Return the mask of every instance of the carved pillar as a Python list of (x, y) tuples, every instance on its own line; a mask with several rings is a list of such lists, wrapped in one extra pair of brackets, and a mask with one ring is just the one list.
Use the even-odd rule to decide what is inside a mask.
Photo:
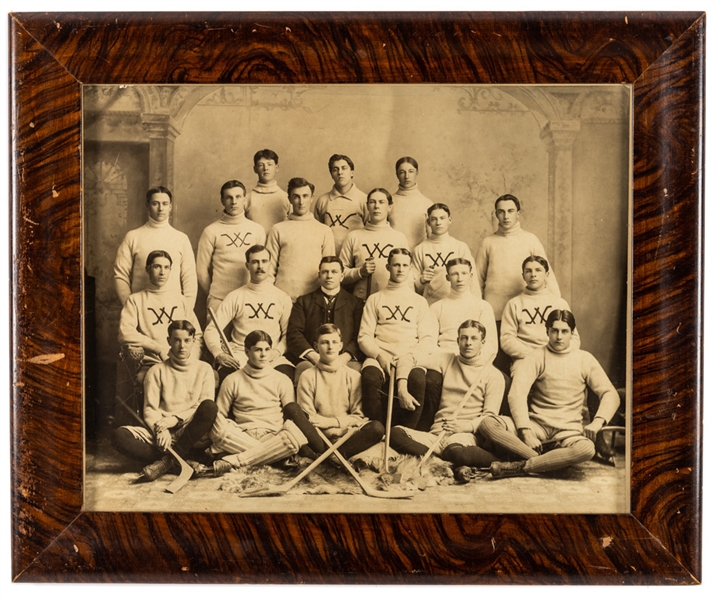
[(150, 142), (149, 163), (149, 182), (151, 187), (162, 185), (174, 192), (174, 142), (179, 132), (172, 117), (168, 114), (142, 114), (142, 125), (148, 135)]
[(580, 120), (548, 121), (541, 133), (541, 139), (545, 142), (549, 156), (548, 193), (548, 246), (547, 251), (556, 276), (560, 285), (563, 298), (570, 304), (572, 287), (573, 210), (573, 144), (580, 130)]

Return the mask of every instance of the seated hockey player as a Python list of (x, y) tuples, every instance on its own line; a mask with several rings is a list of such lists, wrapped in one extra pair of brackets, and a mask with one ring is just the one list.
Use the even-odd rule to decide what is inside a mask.
[(430, 430), (425, 432), (399, 426), (392, 428), (389, 445), (398, 452), (422, 457), (432, 448), (437, 455), (455, 465), (455, 478), (463, 483), (470, 479), (471, 467), (489, 467), (491, 463), (497, 460), (495, 456), (478, 445), (477, 434), (479, 426), (486, 415), (498, 415), (504, 393), (505, 383), (503, 375), (489, 362), (479, 360), (486, 338), (486, 329), (477, 320), (467, 320), (459, 325), (457, 340), (459, 355), (444, 353), (433, 355), (432, 368), (440, 372), (443, 377), (440, 403)]

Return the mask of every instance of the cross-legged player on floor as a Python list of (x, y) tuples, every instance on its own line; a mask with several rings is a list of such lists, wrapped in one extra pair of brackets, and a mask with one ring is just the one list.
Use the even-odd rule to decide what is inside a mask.
[[(520, 476), (553, 471), (590, 460), (594, 456), (596, 435), (613, 417), (620, 404), (619, 395), (597, 360), (588, 352), (572, 347), (572, 333), (577, 326), (572, 312), (565, 310), (553, 310), (547, 318), (548, 345), (532, 352), (517, 365), (509, 395), (511, 417), (486, 418), (481, 424), (478, 432), (520, 460), (509, 462), (494, 462), (490, 468), (494, 478)], [(587, 425), (583, 424), (583, 408), (587, 387), (594, 391), (601, 401), (593, 420)]]

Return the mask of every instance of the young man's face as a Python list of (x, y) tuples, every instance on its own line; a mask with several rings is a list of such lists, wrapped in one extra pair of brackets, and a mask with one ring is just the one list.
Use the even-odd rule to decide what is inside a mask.
[(511, 200), (502, 200), (497, 203), (495, 213), (500, 227), (504, 229), (509, 229), (516, 224), (518, 220), (519, 212), (516, 207), (516, 204)]
[(183, 360), (190, 357), (192, 348), (195, 340), (194, 336), (185, 330), (181, 329), (175, 329), (167, 339), (172, 353), (176, 357)]
[(563, 321), (557, 320), (547, 326), (549, 341), (549, 346), (556, 351), (563, 351), (569, 349), (571, 342), (571, 330), (568, 324)]
[(310, 210), (312, 198), (313, 196), (311, 188), (308, 186), (301, 187), (292, 189), (289, 196), (289, 200), (292, 206), (294, 215), (303, 216)]
[(389, 213), (391, 212), (392, 206), (383, 192), (374, 192), (367, 198), (367, 206), (369, 211), (370, 223), (377, 225), (384, 223), (387, 221)]
[(473, 359), (479, 355), (484, 341), (479, 330), (473, 327), (459, 329), (457, 341), (459, 348), (460, 355), (466, 359)]
[(276, 178), (279, 167), (273, 159), (261, 158), (254, 164), (254, 172), (257, 174), (259, 182), (267, 184), (273, 182)]
[(396, 173), (400, 186), (406, 188), (415, 187), (417, 176), (417, 169), (410, 163), (406, 162), (398, 166)]
[(248, 262), (246, 262), (246, 267), (250, 275), (250, 279), (252, 283), (260, 283), (267, 279), (269, 274), (270, 260), (268, 251), (263, 250), (261, 251), (250, 254)]
[(224, 212), (230, 216), (234, 217), (243, 213), (245, 206), (245, 191), (239, 187), (233, 187), (222, 191), (221, 201), (224, 208)]
[(320, 285), (331, 292), (339, 287), (344, 277), (344, 274), (339, 263), (332, 262), (330, 263), (322, 263), (319, 268), (318, 277)]
[(321, 362), (328, 364), (333, 363), (338, 357), (342, 348), (342, 342), (340, 336), (336, 333), (331, 333), (320, 335), (315, 344), (316, 351), (319, 353)]
[(151, 264), (146, 267), (150, 282), (157, 287), (161, 287), (165, 285), (169, 278), (171, 270), (171, 263), (165, 256), (159, 256), (154, 258)]
[(471, 269), (470, 265), (457, 264), (450, 267), (447, 274), (447, 279), (450, 283), (452, 291), (462, 292), (468, 289), (470, 285), (471, 275)]
[(444, 209), (434, 209), (428, 217), (428, 223), (431, 229), (433, 235), (441, 235), (448, 232), (451, 221), (450, 215)]
[(341, 188), (349, 186), (352, 182), (354, 173), (347, 161), (342, 159), (333, 162), (330, 170), (331, 176), (336, 186)]
[(530, 261), (524, 266), (523, 277), (527, 288), (533, 291), (538, 291), (544, 289), (546, 286), (547, 273), (543, 265), (538, 262)]
[(163, 222), (168, 219), (172, 209), (172, 203), (169, 197), (166, 193), (154, 193), (147, 204), (148, 214), (154, 221)]
[(409, 256), (402, 254), (397, 254), (390, 256), (387, 266), (389, 273), (390, 280), (396, 283), (401, 283), (407, 280), (410, 270), (411, 259)]
[(267, 341), (260, 341), (250, 348), (245, 350), (248, 359), (248, 363), (255, 368), (261, 369), (269, 365), (270, 359), (271, 347)]

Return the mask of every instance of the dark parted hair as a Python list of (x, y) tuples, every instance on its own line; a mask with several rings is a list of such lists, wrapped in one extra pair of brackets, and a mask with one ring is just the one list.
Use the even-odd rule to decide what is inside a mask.
[(535, 255), (530, 255), (523, 261), (522, 266), (522, 272), (527, 264), (530, 262), (536, 262), (542, 265), (547, 273), (549, 272), (549, 267), (547, 259), (543, 257)]
[(341, 266), (341, 270), (343, 273), (345, 268), (342, 262), (338, 256), (331, 255), (329, 256), (323, 256), (320, 261), (318, 269), (320, 270), (322, 264), (329, 263), (337, 263)]
[(461, 257), (456, 257), (446, 262), (445, 266), (447, 273), (452, 266), (459, 265), (465, 265), (469, 266), (471, 272), (473, 268), (472, 262), (468, 259)]
[(271, 259), (271, 254), (267, 248), (263, 245), (259, 244), (255, 244), (248, 249), (245, 253), (246, 262), (249, 262), (251, 255), (257, 253), (264, 251), (267, 251)]
[(412, 255), (410, 251), (408, 249), (404, 248), (393, 248), (389, 253), (388, 259), (387, 260), (387, 264), (391, 264), (391, 260), (394, 255), (398, 255), (400, 254), (405, 255), (411, 257)]
[(254, 155), (253, 159), (253, 163), (255, 167), (259, 160), (263, 159), (272, 160), (278, 165), (279, 163), (279, 158), (276, 152), (269, 149), (258, 150)]
[(196, 332), (195, 328), (191, 322), (187, 320), (174, 320), (169, 324), (168, 329), (168, 337), (172, 337), (172, 332), (176, 330), (182, 330), (186, 331), (189, 335), (194, 336)]
[(370, 197), (373, 193), (378, 192), (383, 193), (386, 197), (389, 205), (393, 205), (393, 200), (392, 196), (389, 192), (389, 191), (384, 188), (380, 187), (376, 187), (371, 190), (367, 195), (367, 204), (368, 202)]
[(146, 202), (148, 205), (151, 200), (153, 195), (161, 193), (167, 194), (171, 204), (172, 202), (172, 195), (171, 191), (167, 188), (163, 186), (158, 186), (152, 188), (147, 191), (146, 196)]
[(546, 319), (546, 326), (547, 332), (552, 324), (557, 321), (561, 321), (567, 323), (572, 333), (575, 330), (576, 326), (575, 318), (572, 312), (568, 310), (555, 309), (551, 311), (548, 315)]
[(460, 324), (457, 330), (457, 334), (459, 334), (461, 329), (474, 328), (478, 330), (481, 335), (481, 339), (484, 340), (486, 335), (486, 329), (479, 321), (470, 319), (465, 321)]
[(263, 330), (254, 330), (245, 336), (244, 345), (245, 349), (248, 350), (255, 346), (258, 343), (263, 341), (268, 343), (271, 349), (273, 344), (271, 336)]
[(515, 204), (517, 211), (521, 210), (520, 202), (518, 198), (512, 194), (504, 194), (496, 199), (494, 206), (495, 211), (499, 202), (504, 201), (511, 201)]
[(418, 172), (419, 168), (418, 163), (415, 159), (409, 156), (404, 156), (397, 160), (395, 167), (395, 173), (403, 163), (408, 163), (412, 165)]
[(451, 216), (451, 212), (447, 204), (441, 203), (433, 203), (427, 210), (427, 217), (430, 217), (432, 212), (436, 210), (444, 210), (448, 216)]
[(334, 324), (332, 323), (325, 323), (318, 328), (316, 334), (316, 340), (322, 335), (330, 334), (335, 333), (339, 335), (340, 341), (342, 338), (341, 330)]
[(328, 167), (331, 174), (333, 163), (341, 160), (345, 160), (348, 164), (352, 171), (355, 169), (353, 161), (349, 157), (345, 155), (339, 154), (333, 154), (330, 158), (328, 162)]
[(245, 196), (247, 192), (245, 185), (241, 182), (237, 180), (229, 180), (222, 185), (220, 191), (220, 197), (222, 197), (225, 190), (230, 189), (237, 187), (243, 189)]
[(156, 250), (149, 253), (146, 262), (146, 267), (151, 266), (155, 258), (159, 257), (163, 257), (169, 259), (170, 267), (173, 263), (172, 259), (169, 253), (163, 250)]
[(302, 177), (294, 177), (289, 180), (287, 188), (287, 192), (289, 196), (291, 196), (292, 191), (299, 188), (304, 187), (310, 187), (313, 196), (315, 190), (315, 186)]

